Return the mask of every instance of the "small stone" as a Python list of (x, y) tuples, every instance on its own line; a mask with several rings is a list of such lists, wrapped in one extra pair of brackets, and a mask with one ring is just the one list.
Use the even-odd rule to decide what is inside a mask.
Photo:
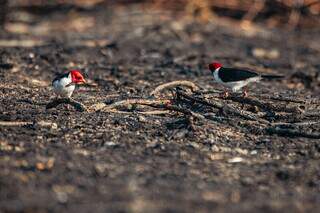
[(41, 170), (39, 171), (45, 170), (45, 168), (46, 168), (44, 163), (40, 162), (37, 162), (36, 165), (37, 170)]
[(143, 116), (138, 116), (139, 123), (140, 122), (146, 122), (147, 121), (145, 117)]
[(102, 174), (104, 174), (107, 168), (107, 165), (102, 163), (99, 163), (95, 164), (95, 169), (97, 173), (101, 175)]
[(50, 158), (47, 162), (46, 164), (46, 168), (48, 169), (52, 169), (54, 165), (55, 161), (55, 159), (54, 158)]
[(118, 145), (114, 142), (110, 141), (106, 142), (103, 144), (106, 146), (114, 146)]
[(258, 153), (257, 150), (253, 150), (249, 153), (252, 155), (256, 155)]
[(267, 50), (268, 49), (258, 48), (254, 48), (252, 51), (252, 55), (257, 58), (263, 58), (272, 59), (276, 59), (280, 57), (280, 53), (279, 50), (275, 49)]
[(235, 157), (230, 159), (229, 158), (228, 163), (239, 163), (244, 161), (244, 159), (240, 157)]

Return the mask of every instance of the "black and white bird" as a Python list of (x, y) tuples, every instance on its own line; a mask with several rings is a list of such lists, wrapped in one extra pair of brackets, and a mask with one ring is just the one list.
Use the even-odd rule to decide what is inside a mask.
[[(258, 82), (263, 79), (276, 79), (283, 78), (283, 76), (278, 75), (274, 75), (260, 74), (253, 71), (243, 69), (233, 68), (226, 68), (221, 66), (223, 65), (217, 62), (214, 62), (209, 64), (209, 68), (211, 71), (216, 82), (228, 88), (231, 88), (232, 92), (236, 92), (238, 91), (250, 83), (257, 82)], [(247, 92), (245, 88), (242, 95), (247, 96)], [(228, 96), (228, 92), (225, 92), (224, 95), (226, 97)]]
[(52, 85), (54, 89), (54, 92), (59, 96), (65, 98), (70, 98), (72, 95), (75, 89), (75, 85), (78, 84), (82, 84), (86, 83), (86, 82), (83, 76), (80, 72), (79, 70), (73, 70), (69, 72), (56, 77), (52, 82)]

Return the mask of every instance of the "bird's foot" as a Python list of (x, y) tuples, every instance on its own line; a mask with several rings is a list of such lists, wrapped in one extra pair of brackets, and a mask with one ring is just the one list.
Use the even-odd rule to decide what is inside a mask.
[(242, 94), (242, 98), (243, 96), (244, 98), (248, 97), (248, 93), (245, 89)]
[(242, 98), (248, 97), (247, 87), (245, 87), (247, 86), (243, 87), (242, 97), (244, 97)]
[(70, 105), (69, 104), (65, 104), (67, 105), (65, 106), (67, 111), (70, 111), (71, 109)]
[(225, 99), (229, 97), (229, 92), (228, 91), (224, 91), (221, 96), (221, 97)]

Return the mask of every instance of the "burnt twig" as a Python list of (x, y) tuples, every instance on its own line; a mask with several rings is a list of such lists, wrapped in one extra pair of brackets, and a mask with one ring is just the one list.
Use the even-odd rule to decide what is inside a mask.
[(276, 127), (271, 127), (266, 129), (266, 131), (270, 134), (276, 134), (281, 136), (292, 137), (302, 137), (316, 139), (320, 139), (320, 133), (309, 133), (296, 130), (292, 129)]
[(288, 105), (276, 105), (264, 102), (262, 102), (256, 99), (252, 98), (236, 96), (230, 96), (226, 98), (236, 102), (249, 105), (256, 106), (264, 110), (271, 111), (279, 112), (284, 112), (295, 113), (299, 112), (299, 109), (295, 107), (296, 108), (290, 108), (286, 106)]
[(185, 93), (180, 90), (176, 90), (177, 95), (187, 99), (191, 101), (195, 102), (208, 106), (218, 109), (222, 109), (224, 105), (218, 102), (212, 101), (209, 102), (203, 99), (197, 98), (198, 97), (193, 97)]
[(291, 102), (296, 103), (305, 104), (307, 101), (299, 99), (295, 97), (294, 98), (292, 97), (275, 96), (262, 96), (260, 95), (257, 97), (271, 100), (286, 102)]
[(206, 101), (206, 100), (194, 97), (191, 96), (181, 91), (177, 90), (177, 95), (178, 95), (194, 102), (195, 102), (208, 106), (216, 108), (222, 110), (226, 113), (229, 114), (233, 114), (246, 119), (251, 120), (259, 121), (263, 123), (267, 123), (269, 122), (258, 118), (257, 117), (246, 112), (242, 110), (239, 110), (231, 106), (217, 102), (209, 101), (211, 102)]
[(200, 119), (204, 119), (206, 118), (202, 115), (198, 113), (196, 113), (188, 109), (183, 108), (173, 105), (167, 105), (169, 104), (163, 105), (158, 105), (150, 104), (152, 105), (148, 105), (156, 108), (158, 108), (165, 109), (173, 111), (179, 112), (188, 116), (192, 116), (197, 118)]

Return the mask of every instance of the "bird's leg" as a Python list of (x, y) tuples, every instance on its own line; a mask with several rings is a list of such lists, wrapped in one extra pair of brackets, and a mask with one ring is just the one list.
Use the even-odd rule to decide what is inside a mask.
[(242, 96), (244, 97), (248, 97), (247, 87), (244, 87), (243, 89)]
[(224, 91), (222, 95), (221, 96), (222, 98), (226, 98), (229, 97), (229, 92), (228, 91)]
[[(244, 98), (248, 97), (247, 87), (245, 86), (243, 89), (242, 93), (242, 97)], [(245, 108), (245, 104), (243, 103), (242, 102), (242, 107), (240, 108), (244, 109)]]

